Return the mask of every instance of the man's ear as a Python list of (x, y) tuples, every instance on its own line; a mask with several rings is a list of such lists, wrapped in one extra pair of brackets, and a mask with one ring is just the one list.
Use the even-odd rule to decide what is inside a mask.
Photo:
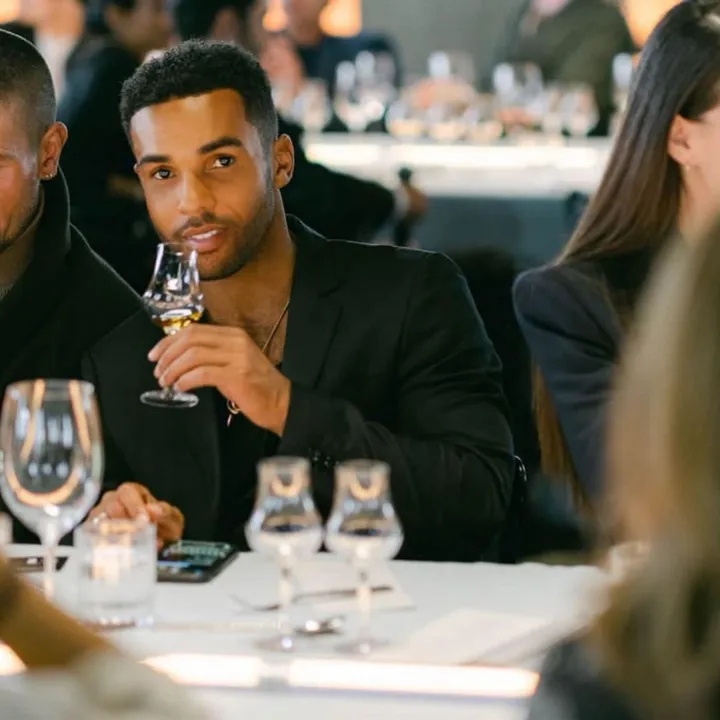
[(292, 141), (288, 135), (283, 134), (273, 143), (273, 161), (274, 183), (276, 188), (281, 189), (287, 186), (291, 181), (293, 176), (295, 163), (294, 148)]
[(39, 148), (38, 161), (38, 172), (41, 179), (49, 179), (57, 175), (61, 154), (68, 137), (68, 132), (66, 126), (59, 122), (55, 122), (50, 126), (41, 139)]

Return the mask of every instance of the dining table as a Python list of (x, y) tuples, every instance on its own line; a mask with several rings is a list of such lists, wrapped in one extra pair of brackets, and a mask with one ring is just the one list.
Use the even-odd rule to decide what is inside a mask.
[[(378, 595), (371, 622), (374, 636), (387, 641), (386, 650), (366, 657), (341, 654), (338, 643), (352, 638), (358, 630), (352, 582), (345, 591), (329, 593), (325, 602), (311, 602), (293, 607), (293, 623), (330, 617), (342, 620), (339, 634), (299, 638), (293, 653), (274, 653), (259, 649), (257, 643), (274, 632), (275, 612), (255, 609), (259, 597), (273, 598), (279, 571), (271, 559), (254, 553), (242, 553), (218, 576), (208, 583), (158, 583), (155, 587), (153, 625), (109, 632), (107, 636), (128, 654), (179, 681), (206, 706), (210, 718), (221, 720), (283, 717), (342, 720), (369, 718), (486, 718), (493, 720), (519, 720), (525, 716), (544, 655), (555, 641), (586, 624), (601, 605), (608, 578), (601, 568), (586, 566), (470, 564), (393, 561), (382, 568), (383, 578), (390, 578), (397, 603)], [(70, 558), (56, 578), (57, 603), (73, 614), (77, 601), (79, 564), (71, 546), (59, 551)], [(323, 552), (310, 562), (330, 578), (341, 561)], [(10, 556), (39, 555), (35, 546), (9, 546), (6, 551)], [(18, 671), (0, 659), (0, 674)]]

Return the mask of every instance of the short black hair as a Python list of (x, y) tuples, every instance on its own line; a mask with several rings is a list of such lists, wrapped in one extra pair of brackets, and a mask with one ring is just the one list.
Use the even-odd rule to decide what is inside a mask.
[(216, 18), (221, 11), (228, 9), (235, 11), (241, 22), (246, 22), (249, 12), (259, 0), (174, 0), (171, 7), (174, 27), (176, 32), (181, 40), (200, 39), (208, 38)]
[(176, 99), (207, 94), (219, 90), (233, 90), (243, 99), (247, 119), (258, 131), (265, 147), (268, 151), (278, 135), (278, 121), (269, 80), (255, 57), (235, 44), (224, 42), (213, 42), (202, 40), (190, 40), (184, 42), (142, 65), (136, 71), (123, 85), (121, 95), (121, 116), (123, 125), (129, 136), (131, 118), (140, 110)]
[(16, 34), (0, 29), (0, 104), (6, 104), (15, 101), (20, 101), (23, 107), (27, 126), (33, 133), (33, 142), (39, 142), (43, 135), (56, 119), (56, 96), (51, 73), (44, 59), (33, 45)]

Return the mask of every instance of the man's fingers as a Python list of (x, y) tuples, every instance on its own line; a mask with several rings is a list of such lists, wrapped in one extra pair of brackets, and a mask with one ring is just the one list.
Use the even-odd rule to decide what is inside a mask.
[(151, 520), (157, 524), (158, 538), (165, 542), (174, 542), (181, 539), (184, 528), (184, 517), (180, 511), (166, 502), (157, 502), (148, 506), (148, 513)]
[(135, 518), (141, 515), (147, 515), (146, 502), (147, 496), (143, 498), (143, 493), (141, 493), (136, 485), (128, 483), (120, 486), (117, 491), (116, 496), (116, 500), (123, 507), (129, 518)]

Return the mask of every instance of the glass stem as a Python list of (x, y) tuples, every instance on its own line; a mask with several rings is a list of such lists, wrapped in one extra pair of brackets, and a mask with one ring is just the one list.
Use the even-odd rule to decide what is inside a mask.
[(357, 595), (359, 610), (359, 646), (363, 652), (369, 652), (371, 648), (371, 604), (372, 600), (371, 595), (371, 589), (368, 564), (364, 559), (357, 562), (358, 582)]
[(293, 598), (293, 586), (291, 556), (289, 552), (280, 552), (279, 604), (277, 622), (278, 632), (282, 645), (289, 649), (292, 645), (292, 638), (293, 634), (290, 615)]
[(43, 588), (46, 599), (52, 601), (55, 597), (55, 580), (56, 552), (58, 541), (57, 532), (53, 522), (45, 528), (43, 540), (44, 557), (43, 560)]

